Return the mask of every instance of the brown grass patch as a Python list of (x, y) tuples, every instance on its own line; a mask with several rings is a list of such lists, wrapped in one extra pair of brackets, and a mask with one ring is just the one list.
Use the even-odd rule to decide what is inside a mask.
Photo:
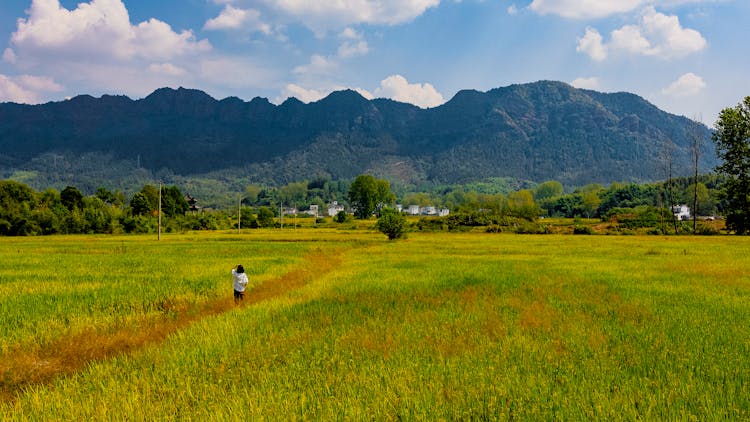
[(553, 326), (553, 321), (558, 321), (560, 318), (559, 312), (552, 308), (547, 302), (535, 301), (530, 304), (521, 310), (518, 322), (521, 327), (532, 330), (548, 332), (552, 330)]

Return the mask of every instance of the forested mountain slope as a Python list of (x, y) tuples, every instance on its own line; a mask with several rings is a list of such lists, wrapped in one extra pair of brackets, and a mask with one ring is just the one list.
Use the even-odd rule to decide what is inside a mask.
[[(426, 109), (385, 99), (367, 100), (354, 91), (338, 91), (315, 103), (305, 104), (292, 98), (277, 106), (262, 97), (246, 102), (232, 96), (219, 101), (198, 90), (162, 88), (136, 101), (122, 96), (78, 96), (66, 101), (38, 105), (0, 104), (0, 178), (29, 172), (40, 180), (54, 176), (74, 179), (95, 175), (98, 181), (107, 181), (147, 173), (174, 174), (187, 177), (211, 174), (237, 174), (259, 183), (283, 183), (315, 177), (350, 178), (366, 171), (404, 183), (424, 182), (460, 183), (492, 177), (509, 177), (531, 181), (558, 180), (568, 185), (622, 181), (645, 181), (665, 178), (665, 154), (672, 158), (674, 174), (690, 174), (690, 120), (660, 110), (637, 95), (625, 93), (609, 94), (577, 89), (560, 82), (543, 81), (494, 89), (487, 92), (464, 90), (440, 107)], [(707, 128), (701, 126), (700, 133), (705, 139), (700, 169), (708, 171), (717, 163)]]

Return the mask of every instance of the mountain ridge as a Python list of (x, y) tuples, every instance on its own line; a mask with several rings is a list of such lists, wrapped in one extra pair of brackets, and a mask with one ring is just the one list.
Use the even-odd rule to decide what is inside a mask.
[[(660, 155), (668, 139), (675, 146), (671, 153), (676, 174), (690, 174), (690, 119), (666, 113), (637, 95), (629, 93), (605, 93), (575, 88), (562, 82), (542, 81), (496, 88), (483, 92), (469, 89), (459, 91), (443, 105), (427, 109), (388, 99), (367, 99), (354, 90), (335, 91), (317, 102), (304, 103), (293, 97), (276, 106), (261, 96), (245, 101), (233, 96), (218, 100), (198, 89), (161, 87), (144, 98), (134, 100), (120, 95), (80, 95), (68, 100), (37, 105), (0, 104), (0, 176), (7, 177), (18, 171), (46, 171), (37, 163), (47, 154), (65, 157), (96, 153), (108, 156), (115, 163), (129, 162), (153, 172), (170, 172), (188, 177), (225, 170), (240, 173), (251, 180), (280, 184), (320, 176), (341, 179), (367, 172), (402, 183), (461, 183), (493, 177), (508, 177), (533, 181), (558, 180), (568, 185), (622, 181), (646, 181), (662, 179)], [(705, 172), (717, 164), (711, 144), (705, 142), (700, 169)], [(700, 134), (707, 139), (710, 130), (701, 125)], [(102, 172), (107, 170), (83, 169), (76, 173)]]

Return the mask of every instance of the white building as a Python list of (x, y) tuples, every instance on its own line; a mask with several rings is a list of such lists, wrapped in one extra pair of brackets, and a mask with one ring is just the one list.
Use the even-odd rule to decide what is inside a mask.
[(426, 207), (422, 207), (421, 210), (421, 214), (424, 215), (433, 216), (438, 214), (436, 207), (432, 206), (428, 206)]
[(343, 205), (339, 205), (336, 200), (329, 205), (328, 210), (328, 216), (334, 217), (335, 216), (341, 211), (345, 211)]
[(674, 206), (672, 207), (672, 211), (676, 219), (681, 220), (679, 221), (689, 220), (691, 217), (690, 209), (687, 205), (683, 204), (683, 205)]

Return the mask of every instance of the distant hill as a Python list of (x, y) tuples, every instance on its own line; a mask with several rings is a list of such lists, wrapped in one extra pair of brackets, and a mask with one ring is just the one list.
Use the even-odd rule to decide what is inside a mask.
[[(606, 93), (577, 89), (560, 82), (543, 81), (482, 91), (462, 90), (445, 104), (428, 110), (386, 99), (367, 100), (352, 90), (335, 92), (317, 102), (306, 104), (292, 98), (277, 106), (262, 97), (246, 102), (234, 97), (217, 100), (198, 90), (161, 88), (143, 99), (133, 100), (123, 96), (78, 96), (69, 100), (38, 105), (0, 104), (0, 176), (40, 181), (51, 180), (74, 184), (98, 183), (117, 186), (123, 179), (146, 175), (178, 175), (185, 178), (220, 174), (224, 177), (240, 176), (255, 183), (284, 183), (317, 177), (350, 178), (366, 171), (401, 183), (462, 183), (498, 176), (539, 182), (554, 179), (569, 185), (623, 181), (651, 181), (665, 178), (663, 153), (667, 139), (673, 143), (673, 174), (690, 174), (689, 119), (666, 113), (634, 94)], [(701, 127), (706, 141), (700, 163), (703, 172), (717, 165), (707, 127)]]

